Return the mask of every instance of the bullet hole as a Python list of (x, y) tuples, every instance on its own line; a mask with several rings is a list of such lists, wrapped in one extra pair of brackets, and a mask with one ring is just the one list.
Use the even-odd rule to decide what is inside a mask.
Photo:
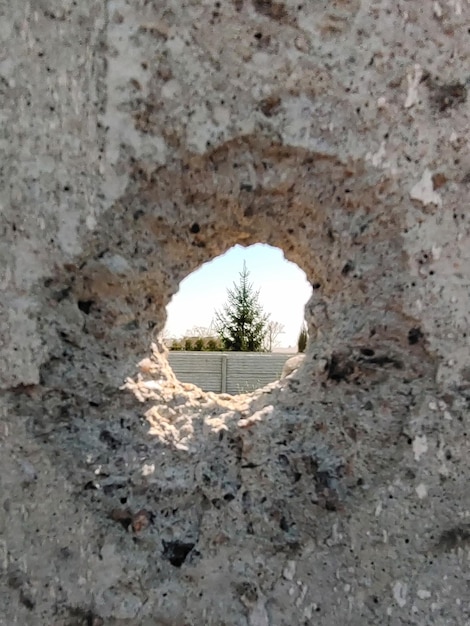
[(94, 300), (79, 300), (77, 304), (80, 311), (81, 311), (87, 315), (90, 314), (91, 309), (94, 304)]
[(360, 350), (361, 354), (367, 357), (371, 357), (374, 356), (375, 352), (373, 349), (367, 348), (361, 348)]
[[(229, 376), (222, 380), (220, 365), (203, 372), (199, 371), (197, 365), (193, 368), (188, 369), (185, 364), (185, 360), (198, 355), (180, 355), (179, 351), (206, 351), (207, 363), (216, 364), (219, 357), (216, 353), (224, 346), (219, 337), (213, 337), (208, 333), (204, 337), (194, 338), (182, 337), (182, 340), (172, 338), (167, 344), (170, 351), (168, 361), (176, 376), (184, 383), (195, 383), (205, 391), (213, 391), (217, 393), (226, 392), (235, 395), (252, 391), (274, 381), (279, 379), (283, 367), (288, 358), (287, 354), (280, 357), (275, 356), (266, 358), (261, 375), (258, 367), (245, 362), (242, 366), (241, 373), (234, 378), (231, 373), (232, 363), (241, 361), (234, 361), (235, 355), (229, 357)], [(288, 271), (294, 272), (286, 285), (287, 289), (293, 288), (299, 279), (298, 290), (305, 290), (306, 298), (312, 294), (308, 279), (300, 269), (300, 274), (296, 277), (295, 263), (289, 263), (283, 258), (278, 257), (278, 262), (289, 264)], [(179, 302), (183, 303), (182, 309), (186, 308), (188, 299), (192, 297), (191, 275), (185, 279), (184, 289), (180, 290), (171, 303), (172, 307), (179, 306)], [(208, 279), (221, 258), (220, 256), (198, 270), (198, 274), (193, 277), (200, 282), (205, 271)], [(281, 253), (279, 249), (263, 244), (263, 253), (270, 254), (275, 251)], [(189, 237), (189, 243), (193, 246), (199, 245), (201, 236)], [(166, 328), (171, 330), (173, 323), (171, 309)], [(244, 212), (246, 217), (251, 215), (251, 207), (247, 207)], [(231, 249), (226, 252), (228, 259), (235, 250)], [(212, 227), (208, 226), (204, 232), (208, 234), (207, 228), (212, 232)], [(250, 250), (258, 246), (246, 246)], [(275, 287), (272, 294), (275, 295)], [(282, 359), (282, 363), (276, 359)], [(298, 339), (293, 337), (294, 342)]]
[(423, 337), (424, 336), (420, 328), (418, 327), (413, 327), (408, 333), (408, 342), (410, 345), (414, 345), (418, 343)]
[(256, 32), (254, 36), (256, 39), (260, 40), (262, 37), (263, 36), (261, 32)]
[(196, 234), (200, 232), (200, 225), (196, 222), (192, 224), (190, 228), (190, 231), (192, 234)]

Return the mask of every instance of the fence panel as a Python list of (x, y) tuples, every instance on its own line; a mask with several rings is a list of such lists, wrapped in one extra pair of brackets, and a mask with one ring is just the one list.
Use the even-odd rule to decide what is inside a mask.
[(205, 391), (221, 392), (222, 386), (222, 353), (187, 352), (183, 351), (169, 352), (169, 363), (178, 379), (182, 382), (193, 383)]
[(228, 356), (227, 361), (227, 393), (234, 395), (237, 394), (251, 391), (264, 386), (280, 378), (283, 366), (289, 355), (264, 354), (248, 353), (236, 353)]
[(285, 362), (293, 354), (236, 353), (232, 352), (195, 352), (177, 351), (169, 353), (169, 362), (175, 374), (181, 382), (193, 383), (205, 391), (226, 392), (233, 395), (251, 391), (279, 379)]

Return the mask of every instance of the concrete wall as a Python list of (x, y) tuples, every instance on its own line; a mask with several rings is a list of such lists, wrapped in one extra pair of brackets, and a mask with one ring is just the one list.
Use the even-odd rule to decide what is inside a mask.
[[(0, 625), (107, 626), (460, 626), (469, 624), (470, 538), (470, 156), (469, 133), (470, 3), (466, 0), (223, 0), (3, 0), (0, 11)], [(262, 242), (279, 248), (305, 272), (313, 291), (305, 310), (311, 343), (297, 375), (249, 395), (230, 397), (185, 386), (170, 372), (164, 347), (148, 340), (164, 329), (167, 305), (186, 275), (234, 246)]]
[(220, 352), (209, 353), (211, 352), (176, 351), (169, 353), (168, 361), (174, 372), (180, 381), (195, 384), (205, 391), (210, 391), (235, 394), (251, 391), (264, 386), (280, 378), (284, 362), (294, 355), (290, 354), (276, 354)]

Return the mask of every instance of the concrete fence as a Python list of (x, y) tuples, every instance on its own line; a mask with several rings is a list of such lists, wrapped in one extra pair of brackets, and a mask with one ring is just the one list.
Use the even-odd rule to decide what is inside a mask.
[(235, 352), (211, 352), (175, 351), (169, 353), (169, 362), (175, 374), (181, 382), (193, 383), (205, 391), (222, 392), (228, 393), (233, 395), (251, 391), (279, 379), (285, 362), (294, 355), (290, 354), (274, 354)]

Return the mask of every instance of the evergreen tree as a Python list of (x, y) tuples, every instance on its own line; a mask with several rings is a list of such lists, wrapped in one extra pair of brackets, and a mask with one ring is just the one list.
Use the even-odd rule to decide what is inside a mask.
[(298, 352), (300, 353), (304, 353), (307, 345), (308, 339), (308, 332), (307, 325), (304, 323), (299, 334), (298, 341)]
[(259, 303), (259, 291), (254, 291), (253, 284), (248, 281), (249, 272), (244, 261), (242, 272), (240, 272), (240, 280), (238, 284), (234, 284), (233, 289), (227, 289), (228, 299), (221, 312), (215, 312), (215, 329), (223, 344), (225, 350), (257, 352), (263, 351), (263, 346), (267, 328), (268, 318)]

